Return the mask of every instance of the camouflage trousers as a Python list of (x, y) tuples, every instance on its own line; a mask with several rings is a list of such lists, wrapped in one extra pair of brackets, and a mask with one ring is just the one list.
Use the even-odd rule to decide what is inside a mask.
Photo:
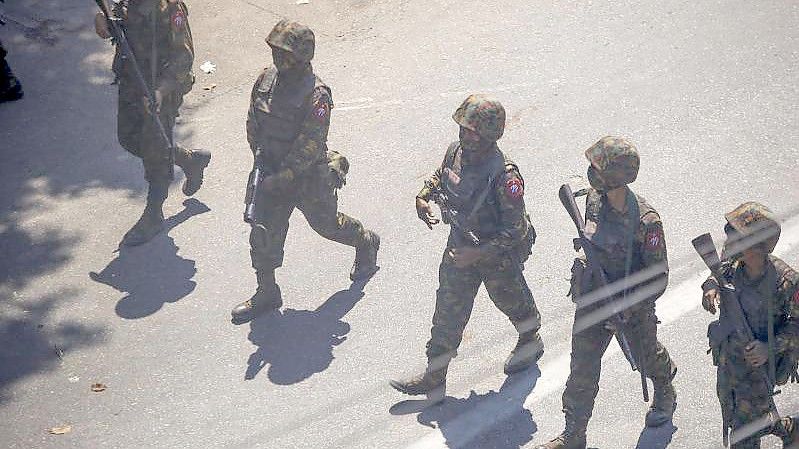
[(289, 219), (295, 208), (300, 210), (314, 231), (327, 239), (353, 247), (370, 244), (366, 239), (366, 230), (358, 220), (338, 211), (338, 200), (328, 165), (321, 165), (310, 168), (304, 179), (296, 180), (292, 185), (270, 192), (259, 192), (256, 204), (256, 221), (264, 227), (253, 227), (250, 237), (252, 266), (257, 270), (265, 272), (272, 271), (283, 264), (284, 247), (289, 225)]
[(489, 296), (497, 308), (507, 316), (519, 332), (538, 331), (541, 319), (532, 294), (521, 271), (521, 266), (507, 255), (479, 262), (473, 266), (462, 269), (456, 267), (450, 253), (451, 243), (445, 251), (439, 269), (439, 287), (437, 291), (435, 311), (432, 321), (431, 337), (427, 344), (426, 353), (429, 360), (437, 359), (437, 363), (446, 364), (457, 355), (457, 350), (462, 340), (464, 330), (469, 320), (479, 287), (484, 283)]
[[(124, 149), (142, 160), (145, 172), (145, 177), (149, 182), (163, 184), (170, 182), (170, 163), (166, 145), (156, 124), (145, 107), (142, 93), (139, 87), (131, 81), (121, 77), (119, 81), (118, 115), (117, 130), (119, 143)], [(174, 95), (169, 95), (163, 100), (159, 117), (166, 130), (167, 136), (172, 137), (174, 127), (179, 108), (182, 103), (182, 97)], [(178, 147), (175, 156), (175, 164), (181, 166), (190, 158), (190, 152), (186, 149)]]
[[(598, 392), (602, 357), (614, 337), (614, 333), (605, 327), (603, 321), (572, 336), (572, 344), (570, 373), (562, 399), (567, 426), (574, 430), (584, 432), (593, 411), (595, 398)], [(642, 362), (648, 377), (656, 383), (669, 381), (676, 369), (666, 349), (657, 339), (657, 320), (654, 303), (646, 303), (635, 307), (630, 313), (627, 337), (631, 344), (641, 348)], [(579, 310), (575, 316), (575, 322), (581, 314)]]
[(725, 344), (723, 349), (719, 352), (717, 376), (717, 393), (722, 410), (722, 415), (727, 417), (733, 430), (735, 439), (746, 436), (735, 444), (731, 444), (732, 449), (760, 449), (760, 438), (769, 434), (783, 438), (787, 437), (784, 429), (791, 428), (794, 424), (789, 417), (782, 418), (781, 425), (762, 427), (756, 423), (769, 416), (770, 408), (770, 392), (766, 384), (760, 379), (759, 374), (746, 363), (741, 350), (732, 350), (729, 344)]

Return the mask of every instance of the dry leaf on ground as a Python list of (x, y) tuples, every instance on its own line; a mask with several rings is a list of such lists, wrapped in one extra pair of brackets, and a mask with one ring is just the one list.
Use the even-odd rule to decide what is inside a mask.
[(72, 428), (71, 425), (66, 425), (62, 426), (54, 427), (50, 429), (49, 428), (49, 433), (55, 435), (62, 435), (71, 432)]

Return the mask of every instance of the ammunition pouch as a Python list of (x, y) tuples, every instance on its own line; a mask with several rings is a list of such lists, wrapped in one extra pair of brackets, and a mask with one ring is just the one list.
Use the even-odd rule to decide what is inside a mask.
[(709, 342), (709, 352), (711, 353), (714, 366), (719, 366), (720, 353), (722, 345), (733, 332), (734, 330), (732, 326), (725, 321), (715, 320), (708, 325), (707, 335)]
[(347, 158), (338, 152), (333, 150), (328, 150), (327, 153), (328, 166), (330, 170), (331, 183), (334, 188), (342, 188), (346, 183), (346, 176), (349, 170), (350, 166)]

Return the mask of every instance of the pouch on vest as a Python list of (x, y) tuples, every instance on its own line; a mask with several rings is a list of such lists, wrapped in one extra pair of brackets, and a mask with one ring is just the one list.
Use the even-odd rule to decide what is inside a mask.
[(731, 335), (734, 330), (731, 325), (725, 321), (715, 320), (708, 325), (707, 335), (709, 342), (709, 352), (711, 353), (714, 366), (718, 366), (719, 361), (720, 349), (724, 341)]
[(333, 150), (328, 150), (327, 155), (328, 165), (330, 169), (330, 173), (332, 184), (334, 188), (342, 188), (346, 183), (346, 176), (350, 167), (347, 158), (338, 152)]

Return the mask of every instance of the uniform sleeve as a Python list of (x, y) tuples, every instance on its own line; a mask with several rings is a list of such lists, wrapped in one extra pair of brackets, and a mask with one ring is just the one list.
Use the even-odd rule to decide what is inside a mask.
[(669, 271), (665, 238), (662, 223), (658, 215), (651, 211), (642, 218), (641, 225), (640, 243), (641, 247), (642, 270), (646, 270), (646, 274), (637, 289), (645, 289), (648, 297), (650, 301), (656, 300), (665, 292), (668, 282)]
[(255, 153), (257, 146), (256, 138), (257, 134), (257, 121), (255, 115), (254, 104), (254, 100), (256, 96), (258, 87), (262, 84), (263, 80), (267, 73), (265, 69), (258, 77), (255, 82), (251, 91), (250, 102), (246, 124), (246, 134), (247, 140), (253, 154)]
[(529, 226), (526, 216), (524, 200), (524, 182), (517, 169), (513, 167), (506, 170), (500, 180), (495, 184), (496, 196), (498, 200), (499, 214), (499, 225), (497, 234), (483, 243), (484, 245), (498, 253), (507, 251), (519, 244), (529, 231)]
[(415, 197), (426, 201), (430, 201), (433, 191), (441, 186), (442, 175), (444, 167), (448, 165), (449, 159), (454, 158), (459, 144), (458, 142), (453, 142), (447, 149), (442, 162), (436, 170), (425, 182), (423, 187)]
[(313, 93), (312, 100), (312, 106), (309, 114), (302, 124), (300, 132), (291, 149), (283, 161), (280, 172), (276, 173), (281, 182), (290, 182), (318, 162), (326, 159), (326, 144), (330, 122), (330, 116), (333, 105), (332, 98), (329, 90), (324, 87), (317, 87)]
[(162, 70), (159, 84), (159, 88), (168, 92), (178, 92), (181, 96), (190, 91), (194, 81), (192, 67), (194, 60), (194, 51), (192, 37), (188, 21), (188, 10), (185, 4), (179, 0), (170, 0), (168, 11), (170, 15), (169, 22), (171, 38), (167, 49), (169, 56), (167, 64)]
[(783, 306), (783, 312), (787, 314), (788, 318), (775, 332), (776, 345), (775, 346), (776, 351), (781, 353), (788, 352), (799, 353), (799, 274), (785, 264), (779, 264), (783, 266), (778, 271), (780, 283), (775, 296), (775, 301)]

